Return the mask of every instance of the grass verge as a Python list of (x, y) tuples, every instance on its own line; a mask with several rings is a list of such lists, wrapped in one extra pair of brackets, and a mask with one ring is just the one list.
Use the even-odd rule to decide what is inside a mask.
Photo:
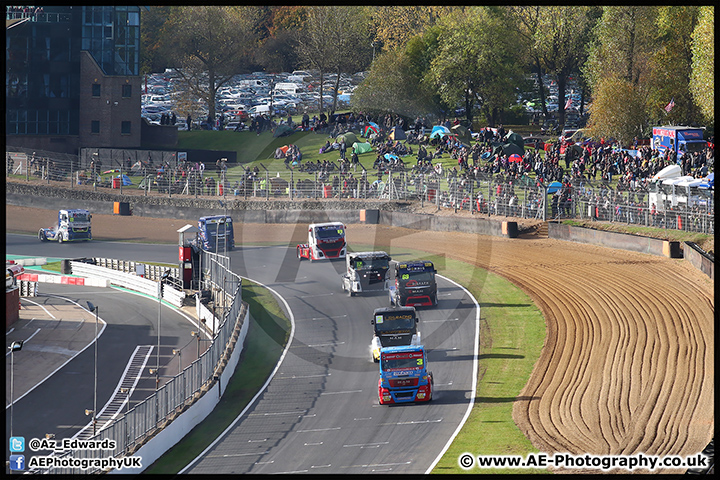
[(243, 278), (243, 300), (248, 303), (250, 310), (250, 324), (244, 348), (237, 367), (220, 401), (212, 413), (171, 449), (147, 469), (144, 473), (155, 474), (176, 474), (216, 439), (244, 409), (261, 388), (273, 370), (289, 338), (290, 323), (270, 291)]

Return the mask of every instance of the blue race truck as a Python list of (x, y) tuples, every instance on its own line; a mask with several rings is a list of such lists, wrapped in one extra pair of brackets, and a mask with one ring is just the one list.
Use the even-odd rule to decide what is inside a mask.
[(380, 405), (417, 402), (428, 402), (432, 400), (434, 383), (432, 373), (428, 371), (427, 355), (423, 345), (407, 345), (409, 346), (386, 347), (381, 350), (379, 366), (380, 377), (378, 383), (378, 397)]
[(57, 225), (49, 228), (41, 228), (38, 233), (38, 237), (40, 241), (56, 241), (60, 243), (71, 241), (88, 241), (92, 239), (91, 224), (91, 215), (88, 210), (82, 209), (63, 209), (58, 211), (58, 221)]
[(682, 157), (685, 153), (702, 152), (708, 145), (707, 141), (703, 139), (703, 128), (684, 126), (661, 126), (659, 127), (653, 127), (652, 148), (659, 150), (662, 154), (666, 154), (668, 150), (674, 152), (677, 163), (680, 163)]
[(201, 217), (198, 222), (199, 236), (202, 248), (210, 252), (223, 253), (233, 250), (235, 246), (233, 225), (232, 218), (228, 215), (217, 215), (215, 216), (209, 216)]

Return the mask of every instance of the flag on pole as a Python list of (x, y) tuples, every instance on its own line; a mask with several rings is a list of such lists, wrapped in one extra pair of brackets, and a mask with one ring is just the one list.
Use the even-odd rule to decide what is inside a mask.
[(565, 110), (569, 109), (572, 105), (572, 97), (569, 97), (566, 103), (564, 108)]
[(669, 113), (675, 105), (674, 98), (665, 106), (667, 107), (664, 108), (667, 113)]

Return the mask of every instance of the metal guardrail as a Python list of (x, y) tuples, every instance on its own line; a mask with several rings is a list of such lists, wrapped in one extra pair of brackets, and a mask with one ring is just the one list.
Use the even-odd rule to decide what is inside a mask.
[[(65, 453), (65, 457), (79, 461), (91, 459), (129, 456), (179, 415), (213, 386), (231, 353), (247, 312), (247, 304), (242, 303), (242, 285), (241, 278), (229, 270), (229, 258), (225, 257), (217, 262), (227, 266), (220, 276), (228, 280), (215, 285), (222, 289), (222, 296), (228, 299), (229, 304), (223, 310), (222, 321), (216, 330), (208, 349), (178, 374), (171, 378), (154, 393), (100, 430), (89, 440), (98, 440), (109, 439), (115, 441), (115, 448), (111, 450), (73, 450)], [(128, 288), (141, 288), (150, 295), (157, 296), (157, 282), (118, 271), (111, 271), (115, 278), (122, 277)], [(79, 267), (78, 274), (81, 272), (97, 274), (107, 273), (107, 268), (72, 261), (72, 270)], [(51, 468), (47, 473), (76, 474), (98, 473), (99, 469), (85, 469), (70, 467)], [(231, 292), (223, 289), (223, 283), (232, 287)], [(175, 290), (164, 288), (165, 292)], [(136, 277), (132, 280), (123, 277)]]
[[(96, 277), (107, 280), (109, 283), (136, 291), (157, 298), (158, 296), (158, 282), (129, 273), (118, 270), (76, 261), (71, 261), (71, 267), (74, 275), (89, 277)], [(176, 307), (182, 307), (186, 292), (167, 287), (163, 289), (163, 299), (169, 303)]]

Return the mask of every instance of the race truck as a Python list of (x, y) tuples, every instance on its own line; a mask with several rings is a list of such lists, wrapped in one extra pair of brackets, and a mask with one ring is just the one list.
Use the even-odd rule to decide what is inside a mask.
[(346, 253), (346, 271), (341, 277), (341, 286), (343, 291), (348, 293), (349, 296), (353, 296), (358, 293), (388, 290), (388, 271), (391, 258), (385, 251), (375, 251), (373, 252), (368, 252)]
[(428, 402), (432, 400), (434, 383), (432, 373), (428, 371), (427, 356), (423, 345), (413, 345), (382, 348), (379, 368), (380, 376), (378, 383), (378, 397), (380, 405), (416, 402)]
[(346, 253), (345, 228), (345, 224), (338, 222), (330, 222), (328, 223), (322, 223), (310, 224), (308, 228), (308, 244), (297, 244), (297, 258), (301, 261), (304, 257), (311, 261), (322, 259), (345, 258)]
[(436, 270), (432, 262), (425, 260), (399, 263), (392, 260), (389, 272), (389, 297), (390, 305), (405, 306), (437, 306), (437, 286), (435, 278)]
[(87, 241), (92, 239), (91, 226), (91, 215), (88, 210), (82, 209), (64, 209), (58, 211), (58, 222), (56, 226), (48, 228), (41, 228), (38, 233), (38, 237), (40, 241), (56, 241), (59, 243), (70, 241)]
[(232, 218), (228, 215), (217, 215), (215, 216), (206, 216), (199, 218), (198, 225), (199, 231), (199, 238), (202, 244), (203, 249), (212, 252), (218, 252), (225, 253), (234, 249), (235, 244), (234, 241), (234, 232)]
[(373, 326), (373, 336), (370, 347), (371, 351), (371, 357), (374, 362), (379, 362), (381, 349), (385, 347), (409, 345), (419, 345), (421, 340), (421, 335), (417, 327), (418, 320), (415, 307), (400, 307), (392, 308), (382, 307), (374, 310), (373, 319), (370, 321)]

